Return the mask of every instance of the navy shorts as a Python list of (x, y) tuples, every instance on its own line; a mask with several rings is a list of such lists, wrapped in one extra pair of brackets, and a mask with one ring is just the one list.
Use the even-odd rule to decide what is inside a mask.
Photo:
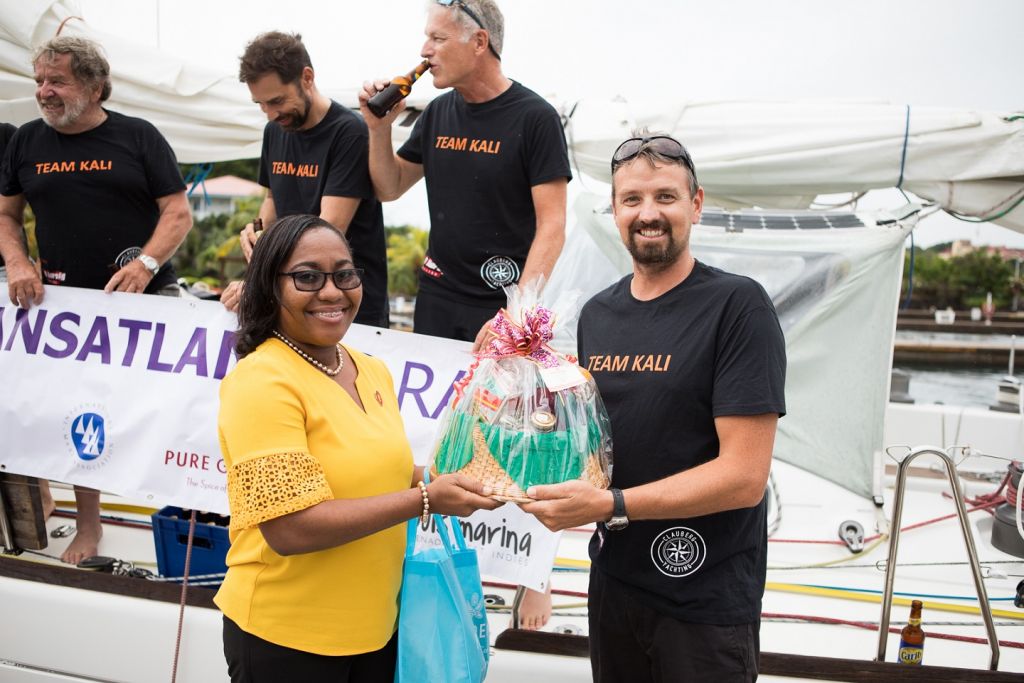
[(590, 574), (589, 603), (589, 640), (593, 679), (597, 683), (751, 683), (758, 678), (759, 623), (728, 625), (685, 623), (656, 611), (634, 599), (613, 580), (603, 576), (599, 569), (592, 567)]
[(502, 307), (502, 303), (492, 303), (480, 305), (472, 305), (456, 301), (442, 294), (421, 291), (417, 296), (414, 314), (414, 333), (465, 341), (474, 341), (480, 330)]

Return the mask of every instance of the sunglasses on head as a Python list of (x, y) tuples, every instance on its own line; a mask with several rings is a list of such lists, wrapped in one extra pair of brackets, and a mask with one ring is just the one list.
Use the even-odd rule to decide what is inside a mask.
[(329, 272), (314, 270), (303, 270), (279, 273), (280, 276), (288, 276), (292, 278), (294, 286), (298, 291), (309, 292), (319, 292), (325, 285), (329, 275), (338, 290), (351, 290), (360, 286), (364, 270), (360, 268), (350, 268)]
[[(489, 31), (477, 14), (470, 9), (463, 0), (436, 0), (437, 4), (445, 7), (456, 6), (468, 16), (482, 29), (489, 32)], [(500, 60), (500, 56), (488, 40), (488, 46), (491, 52)]]
[(666, 158), (682, 162), (693, 175), (694, 171), (693, 165), (689, 155), (681, 143), (670, 136), (635, 137), (627, 139), (619, 145), (612, 156), (611, 167), (613, 172), (621, 165), (635, 158), (642, 152), (649, 149), (658, 155)]

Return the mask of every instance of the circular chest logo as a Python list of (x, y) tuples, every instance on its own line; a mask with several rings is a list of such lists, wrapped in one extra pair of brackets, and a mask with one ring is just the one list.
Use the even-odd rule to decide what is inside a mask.
[(515, 283), (518, 279), (520, 275), (519, 267), (513, 259), (505, 256), (498, 255), (492, 257), (483, 263), (480, 272), (482, 278), (487, 285), (493, 289), (498, 289), (504, 286)]
[(651, 557), (654, 564), (661, 573), (672, 578), (685, 577), (697, 571), (706, 559), (706, 546), (703, 538), (694, 530), (684, 527), (673, 527), (662, 532), (653, 541), (651, 547)]

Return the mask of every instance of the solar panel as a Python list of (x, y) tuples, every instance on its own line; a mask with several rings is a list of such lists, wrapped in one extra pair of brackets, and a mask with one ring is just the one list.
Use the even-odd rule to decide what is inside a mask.
[(723, 227), (728, 231), (738, 231), (758, 229), (783, 230), (813, 230), (864, 227), (864, 222), (854, 213), (805, 213), (795, 214), (773, 213), (744, 213), (710, 210), (705, 210), (702, 214), (700, 225)]

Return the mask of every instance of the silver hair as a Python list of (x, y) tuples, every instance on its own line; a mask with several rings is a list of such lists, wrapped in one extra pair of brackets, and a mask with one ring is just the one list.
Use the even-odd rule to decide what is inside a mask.
[[(462, 28), (461, 38), (463, 42), (468, 41), (474, 32), (482, 28), (487, 32), (490, 47), (499, 58), (502, 53), (504, 37), (504, 17), (495, 0), (457, 0), (462, 4), (474, 15), (479, 18), (483, 26), (478, 25), (472, 16), (454, 2), (447, 7), (455, 20)], [(437, 0), (428, 0), (428, 7), (438, 6)]]
[(84, 38), (72, 36), (59, 36), (49, 40), (36, 48), (32, 53), (31, 62), (34, 66), (43, 58), (53, 60), (57, 55), (66, 54), (70, 55), (70, 67), (73, 77), (86, 87), (100, 90), (100, 102), (105, 101), (110, 97), (112, 90), (109, 64), (99, 44)]

